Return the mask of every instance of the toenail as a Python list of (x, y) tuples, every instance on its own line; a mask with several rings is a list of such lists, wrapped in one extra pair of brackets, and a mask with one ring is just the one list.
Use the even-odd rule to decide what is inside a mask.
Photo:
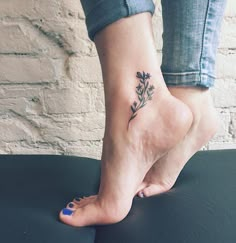
[(70, 215), (68, 216), (72, 215), (73, 211), (69, 210), (71, 209), (64, 208), (62, 211), (63, 215)]
[(144, 193), (142, 192), (140, 192), (139, 196), (142, 198), (144, 198)]
[(80, 201), (80, 198), (76, 197), (75, 199), (76, 201)]
[(75, 207), (74, 206), (74, 204), (73, 203), (69, 203), (68, 207), (69, 206), (71, 208)]

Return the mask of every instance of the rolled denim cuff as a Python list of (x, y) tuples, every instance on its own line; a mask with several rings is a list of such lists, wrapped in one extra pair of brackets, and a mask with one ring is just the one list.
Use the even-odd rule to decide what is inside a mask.
[(194, 72), (190, 72), (174, 73), (170, 73), (162, 72), (165, 82), (167, 86), (194, 86), (204, 88), (209, 88), (214, 86), (215, 78), (215, 77), (210, 75), (206, 73), (201, 73), (198, 71)]
[(96, 33), (101, 30), (108, 25), (122, 18), (144, 12), (150, 12), (153, 17), (155, 10), (155, 6), (152, 0), (96, 0), (80, 0), (86, 17), (86, 24), (89, 38), (93, 41)]

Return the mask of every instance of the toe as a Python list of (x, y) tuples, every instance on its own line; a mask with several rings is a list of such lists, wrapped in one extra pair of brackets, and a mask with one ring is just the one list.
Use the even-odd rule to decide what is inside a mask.
[(102, 210), (98, 208), (98, 206), (94, 203), (90, 203), (85, 206), (80, 208), (80, 207), (73, 211), (73, 210), (66, 208), (61, 211), (59, 216), (60, 220), (66, 224), (77, 227), (81, 227), (89, 225), (93, 225), (102, 224), (112, 223), (106, 216)]
[(143, 198), (145, 197), (143, 191), (144, 190), (142, 190), (138, 192), (137, 195), (138, 197)]
[(160, 194), (161, 193), (163, 193), (169, 190), (171, 188), (167, 189), (169, 188), (165, 188), (159, 185), (151, 184), (153, 185), (150, 185), (142, 190), (138, 192), (138, 196), (141, 197), (148, 197)]
[(62, 209), (59, 216), (60, 220), (66, 224), (73, 226), (80, 227), (84, 226), (89, 225), (95, 224), (98, 220), (96, 217), (96, 211), (94, 205), (87, 205), (86, 207), (82, 208), (77, 208), (74, 210), (73, 210), (66, 208)]
[(77, 204), (84, 198), (80, 197), (76, 197), (73, 199), (73, 203), (76, 204)]
[(80, 200), (74, 199), (74, 200), (73, 202), (75, 207), (78, 208), (78, 207), (82, 207), (86, 205), (95, 201), (97, 197), (96, 195), (93, 196), (85, 197), (78, 199)]
[(84, 197), (86, 196), (82, 197), (78, 197), (74, 198), (73, 202), (76, 204), (79, 204), (84, 201), (93, 201), (91, 200), (97, 197), (96, 195), (91, 195), (93, 196)]
[(146, 182), (143, 181), (138, 188), (136, 192), (136, 196), (142, 197), (140, 193), (140, 192), (148, 186)]
[(76, 204), (72, 202), (71, 202), (67, 204), (66, 208), (71, 210), (75, 210), (76, 208)]
[(96, 199), (96, 197), (92, 197), (94, 198), (85, 198), (81, 199), (79, 203), (75, 204), (75, 206), (76, 208), (83, 207), (91, 203), (94, 203)]
[(111, 224), (116, 223), (124, 219), (126, 215), (127, 215), (129, 210), (124, 210), (124, 208), (121, 210), (110, 207), (105, 207), (104, 209), (96, 199), (94, 202), (86, 204), (85, 206), (76, 208), (77, 209), (73, 210), (69, 208), (65, 208), (61, 211), (59, 216), (60, 220), (66, 224), (79, 227), (91, 225), (96, 225)]

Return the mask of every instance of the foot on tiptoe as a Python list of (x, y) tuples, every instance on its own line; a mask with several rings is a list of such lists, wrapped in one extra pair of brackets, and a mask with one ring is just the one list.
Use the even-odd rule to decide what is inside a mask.
[[(107, 98), (107, 115), (105, 133), (103, 144), (101, 176), (101, 181), (98, 195), (78, 202), (74, 199), (73, 206), (69, 205), (61, 211), (60, 218), (64, 223), (75, 226), (81, 226), (101, 224), (109, 224), (121, 221), (128, 213), (131, 207), (133, 198), (135, 195), (146, 174), (156, 161), (158, 160), (179, 142), (185, 135), (189, 129), (192, 121), (192, 115), (188, 107), (170, 94), (158, 72), (153, 72), (151, 78), (146, 72), (137, 74), (135, 78), (131, 76), (126, 79), (131, 80), (129, 85), (122, 88), (121, 86)], [(134, 92), (128, 88), (133, 87), (132, 82), (134, 85)], [(137, 79), (142, 80), (137, 86)], [(140, 97), (137, 96), (142, 93)]]
[(172, 149), (164, 156), (155, 163), (147, 174), (144, 180), (140, 186), (137, 195), (141, 197), (148, 197), (165, 192), (172, 188), (177, 179), (178, 176), (185, 165), (190, 158), (203, 146), (211, 139), (216, 132), (218, 127), (218, 119), (209, 90), (205, 90), (197, 88), (175, 87), (169, 88), (172, 95), (185, 103), (191, 109), (193, 116), (193, 121), (191, 127), (185, 137)]

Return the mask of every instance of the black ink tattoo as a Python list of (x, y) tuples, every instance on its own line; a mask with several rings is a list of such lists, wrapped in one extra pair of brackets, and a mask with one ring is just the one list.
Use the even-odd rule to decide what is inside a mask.
[(136, 77), (139, 78), (139, 84), (136, 88), (136, 92), (138, 96), (139, 104), (138, 104), (135, 100), (131, 106), (132, 115), (128, 123), (137, 116), (137, 111), (145, 106), (148, 100), (151, 100), (154, 92), (154, 87), (153, 85), (149, 85), (149, 81), (148, 81), (151, 77), (152, 76), (148, 73), (145, 73), (143, 70), (143, 73), (139, 72), (137, 72)]

